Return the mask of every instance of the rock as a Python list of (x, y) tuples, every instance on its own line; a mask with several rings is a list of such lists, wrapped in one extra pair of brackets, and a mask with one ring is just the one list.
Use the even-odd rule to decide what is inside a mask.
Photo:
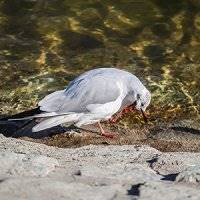
[(199, 188), (194, 183), (198, 184), (199, 178), (199, 166), (200, 154), (183, 152), (163, 153), (155, 149), (145, 145), (139, 146), (135, 145), (90, 145), (78, 148), (59, 148), (12, 138), (7, 138), (1, 135), (0, 136), (0, 200), (8, 200), (29, 199), (34, 200), (39, 199), (43, 200), (50, 199), (64, 200), (65, 199), (91, 199), (98, 200), (105, 199), (128, 200), (132, 199), (139, 200), (149, 200), (188, 199), (196, 200), (200, 198)]
[(57, 199), (66, 200), (72, 200), (76, 199), (87, 200), (99, 200), (106, 199), (104, 200), (115, 198), (119, 195), (126, 196), (126, 191), (120, 184), (104, 186), (91, 186), (87, 184), (83, 183), (74, 182), (70, 183), (63, 181), (54, 180), (47, 178), (23, 178), (19, 179), (15, 178), (11, 178), (2, 182), (0, 188), (1, 200), (11, 199), (14, 200), (24, 199), (35, 200), (39, 199), (46, 200), (53, 200)]
[(122, 163), (114, 163), (116, 164), (110, 163), (112, 164), (107, 163), (107, 165), (101, 165), (103, 166), (98, 165), (90, 164), (81, 168), (81, 171), (83, 176), (94, 177), (98, 178), (99, 177), (104, 177), (117, 180), (123, 182), (130, 182), (134, 180), (134, 182), (149, 181), (155, 180), (159, 180), (163, 177), (159, 175), (154, 171), (148, 167), (142, 165), (142, 164)]
[(81, 176), (82, 174), (81, 170), (77, 170), (72, 173), (72, 174), (77, 176)]
[(189, 167), (185, 170), (179, 173), (179, 174), (176, 178), (176, 182), (182, 182), (196, 184), (200, 184), (200, 165), (196, 166), (193, 166)]
[(138, 189), (138, 194), (139, 200), (163, 200), (169, 200), (167, 199), (174, 200), (188, 200), (186, 199), (193, 200), (199, 200), (200, 198), (200, 194), (198, 190), (198, 189), (193, 188), (185, 186), (186, 185), (178, 185), (173, 183), (165, 182), (148, 182), (150, 183), (145, 183), (141, 185), (140, 186)]
[(0, 166), (0, 175), (2, 176), (7, 174), (11, 175), (15, 175), (22, 176), (20, 175), (27, 176), (39, 176), (43, 177), (47, 175), (52, 171), (56, 168), (55, 167), (59, 165), (57, 160), (53, 158), (49, 158), (45, 156), (40, 155), (28, 154), (22, 154), (10, 152), (0, 152), (0, 161), (1, 159)]
[(199, 165), (200, 159), (200, 153), (181, 152), (178, 152), (174, 153), (164, 153), (160, 156), (158, 158), (153, 164), (152, 162), (152, 169), (156, 171), (160, 174), (165, 175), (178, 173), (186, 169), (191, 166), (194, 166)]

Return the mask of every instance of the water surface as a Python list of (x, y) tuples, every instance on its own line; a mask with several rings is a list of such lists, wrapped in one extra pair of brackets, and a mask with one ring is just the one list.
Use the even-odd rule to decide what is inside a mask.
[[(101, 66), (108, 67), (114, 66), (118, 68), (126, 69), (138, 76), (152, 93), (152, 102), (149, 110), (151, 123), (160, 122), (168, 122), (185, 119), (199, 120), (200, 105), (200, 10), (200, 2), (196, 0), (146, 0), (84, 0), (48, 0), (1, 0), (0, 7), (0, 113), (16, 113), (36, 106), (38, 101), (47, 94), (56, 90), (64, 88), (67, 83), (79, 74), (87, 70)], [(123, 119), (120, 123), (125, 126), (141, 121), (140, 115), (130, 115)]]

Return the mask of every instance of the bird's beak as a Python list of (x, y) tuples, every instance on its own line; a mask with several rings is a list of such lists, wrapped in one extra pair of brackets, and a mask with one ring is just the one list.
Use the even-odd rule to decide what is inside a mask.
[(141, 112), (144, 120), (147, 124), (148, 120), (147, 117), (144, 111), (141, 109)]

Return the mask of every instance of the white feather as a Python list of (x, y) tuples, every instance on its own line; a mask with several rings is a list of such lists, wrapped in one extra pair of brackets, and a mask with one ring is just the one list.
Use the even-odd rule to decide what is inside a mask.
[(27, 120), (37, 118), (44, 118), (57, 116), (66, 115), (72, 114), (74, 112), (63, 113), (49, 112), (51, 113), (46, 112), (45, 113), (37, 114), (35, 115), (22, 118), (7, 119), (9, 120), (7, 121), (14, 121)]
[(46, 129), (57, 126), (58, 125), (66, 123), (75, 122), (77, 121), (80, 116), (82, 116), (82, 113), (78, 113), (80, 114), (74, 114), (59, 116), (49, 118), (44, 120), (32, 128), (32, 131), (35, 132), (36, 132)]
[(62, 104), (64, 101), (66, 97), (65, 93), (64, 95), (64, 90), (58, 90), (60, 91), (56, 91), (48, 95), (39, 102), (38, 105), (40, 106), (40, 110), (49, 112), (53, 112), (59, 110), (59, 107), (63, 105)]

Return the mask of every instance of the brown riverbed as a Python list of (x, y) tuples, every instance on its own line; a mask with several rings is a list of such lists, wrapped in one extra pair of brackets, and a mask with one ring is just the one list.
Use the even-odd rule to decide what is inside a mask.
[(167, 152), (176, 151), (185, 151), (200, 152), (200, 129), (196, 126), (192, 125), (187, 121), (183, 123), (177, 123), (173, 125), (152, 126), (129, 129), (117, 126), (118, 125), (112, 126), (104, 123), (104, 128), (114, 133), (115, 133), (115, 138), (111, 139), (100, 136), (98, 130), (93, 126), (87, 126), (79, 132), (69, 132), (56, 134), (54, 133), (50, 136), (38, 139), (34, 139), (29, 137), (19, 137), (19, 138), (30, 141), (47, 144), (47, 145), (60, 147), (65, 148), (73, 148), (82, 146), (90, 144), (94, 144), (115, 145), (128, 145), (135, 144), (139, 145), (146, 144), (151, 146), (161, 151)]

